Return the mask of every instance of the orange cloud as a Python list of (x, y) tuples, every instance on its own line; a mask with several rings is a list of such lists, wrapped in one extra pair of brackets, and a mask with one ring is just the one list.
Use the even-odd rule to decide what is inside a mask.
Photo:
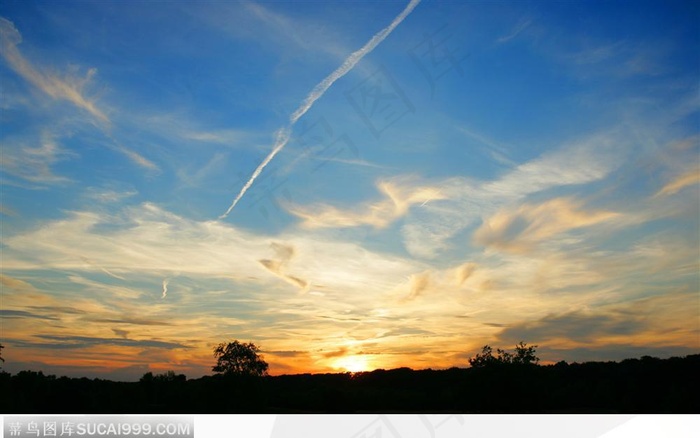
[(694, 169), (681, 175), (672, 181), (668, 183), (660, 190), (653, 196), (656, 197), (668, 195), (672, 195), (678, 192), (687, 187), (700, 184), (700, 169)]
[(476, 265), (473, 263), (466, 263), (456, 268), (455, 273), (455, 279), (458, 286), (463, 284), (473, 273), (476, 269)]
[(304, 292), (308, 291), (310, 287), (310, 283), (304, 279), (285, 273), (288, 264), (293, 258), (295, 254), (295, 250), (293, 246), (289, 245), (284, 245), (272, 242), (271, 247), (275, 251), (277, 260), (262, 259), (258, 262), (269, 271), (279, 277), (291, 284), (299, 288)]
[(405, 181), (382, 181), (376, 185), (385, 198), (379, 201), (369, 203), (352, 210), (344, 210), (328, 205), (320, 205), (306, 209), (296, 206), (288, 207), (289, 212), (303, 220), (302, 226), (309, 228), (323, 228), (334, 227), (341, 228), (367, 225), (377, 228), (383, 228), (406, 214), (413, 205), (426, 203), (431, 201), (446, 199), (437, 187), (414, 187)]
[(415, 299), (428, 289), (430, 284), (430, 275), (428, 271), (423, 273), (411, 275), (410, 280), (410, 291), (409, 295), (405, 297), (401, 300), (402, 302), (411, 301)]
[(536, 245), (553, 236), (573, 229), (590, 226), (619, 217), (619, 213), (603, 211), (587, 212), (580, 209), (580, 203), (568, 198), (557, 198), (538, 205), (525, 204), (514, 210), (501, 210), (486, 220), (475, 232), (473, 238), (476, 243), (510, 252), (520, 253), (529, 251)]

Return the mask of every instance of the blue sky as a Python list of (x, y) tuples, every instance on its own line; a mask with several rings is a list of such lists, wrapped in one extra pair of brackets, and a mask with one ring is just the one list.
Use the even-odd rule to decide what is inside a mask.
[(538, 345), (542, 360), (616, 360), (645, 354), (664, 356), (696, 353), (700, 347), (699, 252), (700, 171), (699, 138), (700, 9), (693, 2), (517, 2), (60, 2), (4, 1), (0, 4), (2, 272), (1, 339), (6, 370), (41, 369), (49, 373), (134, 379), (149, 371), (175, 370), (194, 377), (211, 372), (213, 345), (231, 339), (259, 343), (272, 373), (340, 371), (409, 366), (416, 368), (461, 366), (486, 343), (503, 348), (522, 340)]

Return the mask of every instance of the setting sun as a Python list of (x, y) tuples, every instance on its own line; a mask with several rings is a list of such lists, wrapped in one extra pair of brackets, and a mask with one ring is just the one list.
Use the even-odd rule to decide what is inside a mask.
[(369, 365), (366, 357), (360, 356), (347, 356), (339, 359), (334, 363), (335, 368), (340, 368), (353, 373), (357, 372), (368, 371)]

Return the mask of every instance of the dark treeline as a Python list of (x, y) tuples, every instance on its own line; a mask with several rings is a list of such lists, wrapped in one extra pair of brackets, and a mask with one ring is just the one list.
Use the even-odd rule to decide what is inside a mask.
[(117, 382), (95, 379), (46, 376), (39, 372), (24, 371), (14, 375), (0, 372), (0, 412), (9, 413), (346, 413), (384, 412), (473, 413), (700, 413), (700, 354), (678, 358), (662, 359), (646, 357), (615, 362), (559, 363), (555, 365), (508, 365), (416, 371), (406, 368), (358, 373), (268, 376), (244, 376), (218, 375), (189, 380), (172, 372), (156, 376), (148, 373), (138, 382)]

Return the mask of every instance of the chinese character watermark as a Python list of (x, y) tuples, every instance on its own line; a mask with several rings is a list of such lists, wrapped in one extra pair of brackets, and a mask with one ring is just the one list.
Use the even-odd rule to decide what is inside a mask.
[[(255, 209), (265, 220), (269, 220), (273, 211), (281, 212), (284, 204), (292, 203), (293, 197), (288, 185), (289, 179), (289, 171), (299, 160), (313, 160), (313, 166), (309, 173), (314, 173), (330, 162), (342, 162), (353, 163), (360, 159), (359, 150), (348, 134), (339, 134), (323, 116), (311, 123), (300, 123), (300, 132), (293, 140), (302, 147), (302, 153), (297, 156), (294, 161), (285, 168), (276, 169), (269, 166), (256, 179), (254, 183), (255, 190), (245, 201), (247, 209)], [(250, 179), (249, 174), (239, 171), (236, 179), (229, 188), (233, 189), (242, 186)], [(262, 156), (259, 161), (263, 160)]]
[(424, 415), (418, 415), (418, 417), (421, 422), (426, 429), (428, 433), (431, 438), (436, 438), (438, 429), (439, 429), (447, 423), (454, 419), (453, 424), (455, 422), (464, 427), (465, 421), (462, 415), (448, 415), (444, 418), (439, 421), (432, 416)]
[[(291, 201), (292, 197), (285, 185), (289, 178), (280, 178), (278, 173), (271, 169), (261, 173), (254, 183), (255, 188), (254, 195), (246, 199), (248, 209), (256, 208), (259, 214), (265, 218), (266, 220), (270, 218), (270, 210), (274, 209), (280, 211), (280, 202)], [(233, 183), (232, 188), (241, 186), (245, 184), (250, 176), (239, 170), (237, 175), (238, 179)]]
[(401, 437), (389, 420), (385, 416), (381, 416), (373, 421), (355, 434), (349, 438), (401, 438)]
[(415, 112), (414, 106), (385, 67), (380, 67), (377, 71), (345, 93), (346, 97), (356, 111), (375, 137), (379, 138), (382, 133), (406, 114)]
[(47, 421), (43, 422), (43, 436), (57, 436), (57, 423), (55, 422), (45, 422)]
[(74, 423), (70, 422), (62, 422), (61, 425), (61, 431), (60, 436), (72, 436), (75, 432), (75, 427)]
[(21, 434), (22, 428), (22, 424), (18, 422), (13, 422), (15, 423), (9, 423), (9, 428), (10, 436), (18, 436)]
[(446, 24), (434, 32), (429, 34), (425, 34), (425, 38), (418, 44), (409, 51), (410, 56), (421, 72), (429, 82), (431, 91), (431, 99), (434, 95), (437, 81), (451, 71), (455, 71), (461, 75), (465, 74), (460, 64), (469, 56), (465, 55), (460, 58), (456, 51), (450, 49), (449, 43), (453, 35), (448, 32)]
[(311, 172), (312, 174), (331, 161), (356, 160), (360, 158), (359, 150), (347, 134), (336, 135), (333, 128), (323, 116), (312, 123), (303, 125), (303, 129), (297, 139), (299, 143), (304, 150), (305, 154), (319, 163), (312, 168)]
[(33, 435), (38, 437), (40, 434), (38, 423), (32, 421), (27, 424), (27, 428), (26, 433), (29, 434)]

